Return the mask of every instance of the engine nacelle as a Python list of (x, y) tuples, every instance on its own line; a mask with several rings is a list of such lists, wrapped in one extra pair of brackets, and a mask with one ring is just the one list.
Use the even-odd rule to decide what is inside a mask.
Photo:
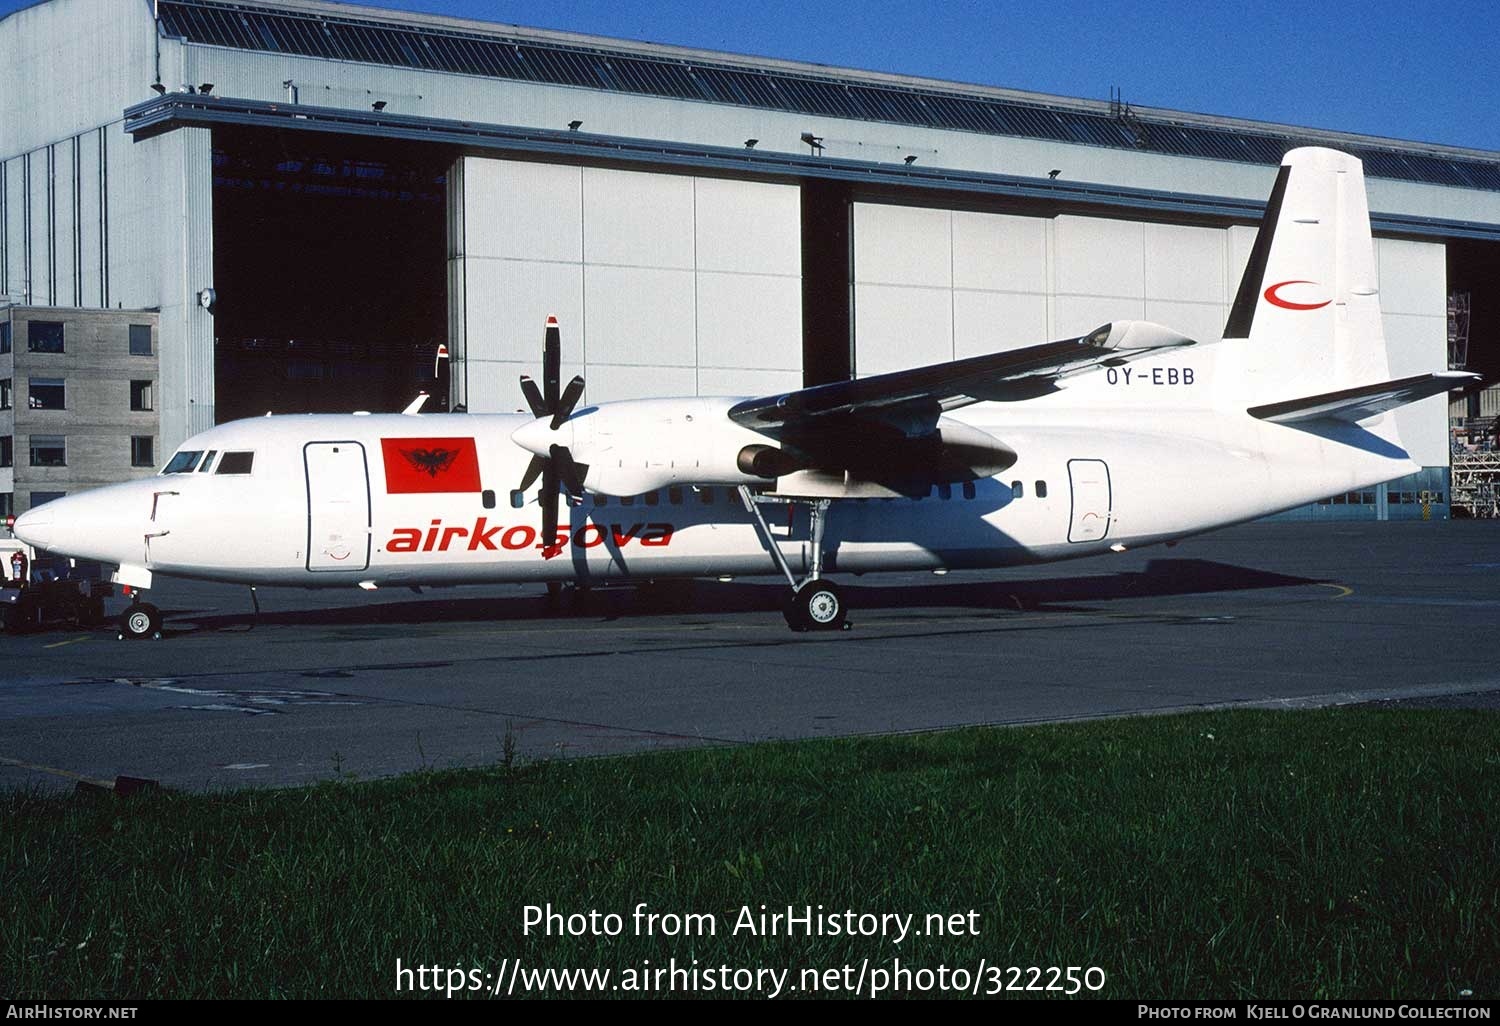
[[(522, 447), (545, 450), (544, 442), (568, 446), (575, 461), (588, 467), (583, 483), (587, 490), (610, 496), (635, 495), (677, 484), (735, 485), (768, 483), (767, 467), (783, 470), (789, 465), (769, 439), (730, 420), (728, 410), (739, 400), (718, 398), (622, 400), (578, 411), (554, 432), (545, 429), (545, 420), (523, 428), (514, 436)], [(538, 434), (538, 438), (522, 437), (522, 432)]]

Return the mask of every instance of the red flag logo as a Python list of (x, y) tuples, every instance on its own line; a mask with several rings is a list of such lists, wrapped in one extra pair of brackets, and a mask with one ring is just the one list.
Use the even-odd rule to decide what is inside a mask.
[(381, 440), (386, 480), (386, 490), (388, 494), (476, 492), (481, 490), (476, 444), (473, 438), (385, 438)]

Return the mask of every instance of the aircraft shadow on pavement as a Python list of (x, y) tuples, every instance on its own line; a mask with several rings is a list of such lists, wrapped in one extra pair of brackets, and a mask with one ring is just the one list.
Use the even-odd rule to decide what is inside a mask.
[[(331, 607), (276, 608), (281, 597), (274, 589), (261, 590), (262, 613), (227, 613), (217, 610), (199, 615), (189, 608), (166, 611), (172, 627), (195, 626), (200, 630), (218, 630), (251, 624), (325, 626), (547, 620), (571, 616), (585, 619), (612, 620), (661, 616), (697, 616), (778, 610), (788, 590), (781, 581), (725, 582), (699, 580), (668, 580), (641, 584), (617, 584), (564, 595), (555, 602), (539, 591), (506, 596), (458, 597), (442, 588), (413, 599)], [(936, 577), (923, 584), (846, 583), (845, 591), (853, 614), (870, 609), (953, 609), (1026, 611), (1113, 600), (1294, 587), (1325, 582), (1207, 560), (1158, 558), (1139, 571), (1057, 577), (941, 582)]]

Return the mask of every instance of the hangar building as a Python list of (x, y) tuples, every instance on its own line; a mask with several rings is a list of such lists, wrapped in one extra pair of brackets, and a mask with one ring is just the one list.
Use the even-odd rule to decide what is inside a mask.
[[(518, 373), (537, 373), (542, 320), (555, 311), (564, 323), (565, 374), (585, 373), (590, 401), (682, 393), (750, 395), (1077, 335), (1113, 318), (1146, 317), (1200, 338), (1218, 338), (1282, 153), (1308, 143), (1353, 151), (1365, 164), (1394, 374), (1447, 366), (1450, 296), (1459, 297), (1469, 320), (1469, 368), (1500, 373), (1500, 306), (1500, 154), (1055, 96), (305, 0), (46, 0), (0, 19), (0, 291), (3, 313), (0, 503), (17, 512), (60, 492), (148, 471), (190, 434), (232, 417), (304, 410), (400, 409), (431, 374), (433, 348), (445, 341), (454, 353), (450, 402), (478, 412), (519, 407)], [(1339, 497), (1297, 515), (1386, 517), (1447, 513), (1450, 435), (1445, 401), (1439, 396), (1401, 412), (1403, 435), (1427, 471), (1373, 492)]]

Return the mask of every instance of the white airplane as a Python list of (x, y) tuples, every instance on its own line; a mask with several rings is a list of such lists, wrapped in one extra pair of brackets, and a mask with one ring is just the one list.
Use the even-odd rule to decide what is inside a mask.
[(122, 618), (122, 634), (159, 637), (161, 614), (139, 598), (157, 574), (248, 585), (358, 587), (782, 574), (791, 588), (784, 615), (793, 629), (836, 629), (846, 624), (845, 598), (825, 574), (1001, 567), (1083, 556), (1174, 540), (1415, 472), (1388, 410), (1477, 381), (1477, 375), (1442, 371), (1390, 380), (1362, 170), (1355, 157), (1308, 147), (1286, 154), (1222, 338), (1206, 346), (1151, 322), (1117, 321), (1082, 336), (964, 360), (756, 398), (675, 398), (609, 402), (577, 409), (585, 383), (577, 377), (559, 392), (559, 331), (549, 318), (544, 349), (544, 388), (520, 378), (530, 414), (275, 415), (223, 424), (187, 440), (157, 476), (56, 499), (19, 517), (14, 533), (37, 548), (118, 565), (114, 578), (137, 596)]

